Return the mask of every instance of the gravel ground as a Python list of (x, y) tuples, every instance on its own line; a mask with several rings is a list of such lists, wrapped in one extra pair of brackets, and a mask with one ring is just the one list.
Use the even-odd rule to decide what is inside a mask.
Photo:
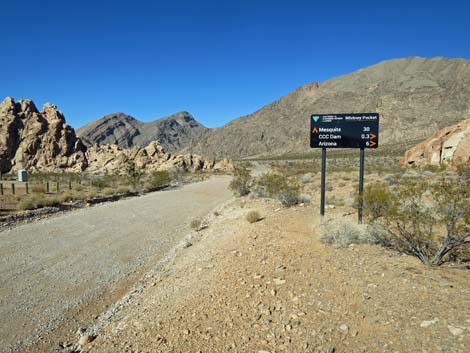
[[(470, 271), (452, 268), (429, 268), (413, 257), (400, 255), (377, 246), (359, 245), (339, 249), (319, 243), (318, 197), (312, 205), (284, 209), (276, 202), (244, 199), (236, 201), (219, 210), (206, 229), (193, 234), (192, 246), (182, 249), (165, 265), (165, 269), (145, 287), (138, 297), (111, 320), (94, 341), (81, 347), (81, 353), (137, 352), (142, 353), (208, 352), (301, 353), (352, 353), (411, 352), (467, 353), (470, 345)], [(339, 218), (353, 211), (346, 207), (329, 208), (328, 218)], [(251, 225), (244, 219), (250, 210), (258, 210), (265, 219)]]
[[(23, 350), (34, 351), (34, 346), (50, 339), (51, 333), (64, 324), (77, 318), (70, 317), (76, 309), (108, 296), (111, 301), (132, 286), (128, 279), (143, 269), (149, 262), (154, 263), (183, 239), (189, 233), (189, 224), (192, 219), (202, 217), (221, 203), (233, 197), (227, 187), (231, 177), (223, 176), (171, 190), (153, 193), (140, 197), (104, 204), (59, 215), (30, 224), (26, 224), (0, 232), (0, 352), (14, 352)], [(129, 286), (120, 288), (121, 283)]]

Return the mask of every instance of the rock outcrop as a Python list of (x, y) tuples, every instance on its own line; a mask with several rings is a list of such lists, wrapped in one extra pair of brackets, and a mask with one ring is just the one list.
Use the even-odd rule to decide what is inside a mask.
[(42, 111), (39, 111), (31, 100), (19, 100), (16, 104), (12, 97), (7, 97), (0, 105), (0, 172), (7, 172), (13, 169), (27, 168), (32, 171), (57, 171), (78, 172), (86, 169), (87, 163), (85, 154), (86, 148), (76, 136), (73, 128), (66, 124), (63, 114), (52, 104), (46, 103)]
[(30, 171), (53, 172), (77, 172), (86, 171), (92, 173), (110, 173), (125, 174), (128, 162), (132, 161), (139, 170), (146, 171), (167, 170), (190, 171), (229, 170), (233, 169), (233, 164), (227, 160), (218, 161), (208, 160), (198, 155), (191, 154), (179, 155), (168, 153), (159, 141), (153, 141), (144, 147), (134, 147), (126, 149), (114, 144), (96, 145), (87, 148), (76, 135), (74, 129), (66, 124), (64, 116), (55, 105), (48, 103), (44, 105), (43, 111), (39, 112), (31, 100), (19, 100), (16, 104), (12, 97), (7, 97), (0, 105), (0, 169), (3, 173), (24, 168)]
[(161, 170), (173, 170), (197, 172), (197, 171), (220, 170), (229, 170), (233, 169), (233, 165), (229, 160), (224, 160), (217, 162), (205, 159), (198, 155), (174, 155), (167, 153), (159, 141), (154, 141), (144, 148), (138, 147), (134, 147), (127, 149), (122, 148), (116, 145), (94, 145), (87, 150), (88, 166), (87, 171), (93, 173), (100, 173), (125, 174), (128, 162), (133, 162), (136, 168), (143, 171), (149, 172)]
[(451, 165), (462, 163), (470, 163), (470, 118), (438, 131), (430, 137), (407, 151), (399, 163), (404, 166), (418, 166), (431, 165), (438, 166), (442, 164)]
[(122, 148), (141, 147), (145, 147), (153, 141), (158, 140), (166, 150), (173, 153), (180, 150), (195, 140), (206, 128), (192, 117), (188, 112), (180, 112), (170, 116), (146, 123), (140, 121), (129, 115), (122, 113), (113, 113), (91, 122), (77, 130), (77, 134), (88, 147), (97, 144), (115, 144)]
[(206, 156), (217, 158), (240, 158), (254, 156), (296, 155), (310, 152), (309, 143), (309, 121), (311, 114), (332, 113), (380, 112), (380, 133), (381, 147), (396, 144), (411, 143), (422, 140), (444, 127), (470, 117), (470, 60), (460, 59), (411, 57), (403, 59), (390, 60), (320, 83), (311, 83), (297, 89), (276, 101), (247, 116), (236, 119), (219, 128), (207, 130), (192, 144), (182, 151), (193, 153), (202, 153)]

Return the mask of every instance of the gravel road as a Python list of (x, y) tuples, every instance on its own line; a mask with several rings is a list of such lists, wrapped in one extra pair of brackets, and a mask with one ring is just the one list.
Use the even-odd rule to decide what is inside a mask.
[(44, 339), (45, 335), (72, 318), (68, 317), (73, 309), (89, 303), (106, 294), (106, 288), (120, 281), (126, 276), (161, 256), (179, 242), (188, 233), (191, 220), (205, 215), (219, 204), (231, 198), (231, 193), (227, 188), (231, 177), (219, 176), (205, 181), (170, 190), (82, 209), (0, 232), (0, 352), (15, 352)]

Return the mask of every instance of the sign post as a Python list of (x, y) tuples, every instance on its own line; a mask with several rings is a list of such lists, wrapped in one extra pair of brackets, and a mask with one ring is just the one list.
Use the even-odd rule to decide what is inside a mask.
[(364, 148), (360, 148), (360, 159), (359, 180), (359, 189), (358, 210), (358, 224), (362, 224), (363, 204), (363, 194), (364, 174)]
[(323, 220), (325, 212), (325, 200), (326, 180), (326, 148), (322, 148), (322, 155), (321, 182), (321, 202), (320, 209), (321, 221), (323, 224)]
[(374, 149), (378, 147), (379, 131), (379, 113), (352, 113), (348, 114), (314, 114), (310, 116), (310, 148), (322, 148), (321, 195), (320, 214), (322, 221), (325, 213), (326, 165), (326, 148), (360, 148), (359, 188), (358, 217), (358, 223), (362, 224), (363, 198), (364, 166), (364, 152), (365, 148), (370, 148)]

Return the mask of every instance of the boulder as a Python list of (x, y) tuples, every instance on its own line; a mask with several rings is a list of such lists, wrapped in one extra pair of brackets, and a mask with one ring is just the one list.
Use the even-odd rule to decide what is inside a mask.
[(453, 165), (461, 163), (470, 163), (470, 118), (453, 125), (440, 130), (427, 139), (405, 152), (404, 157), (399, 161), (400, 165), (408, 167), (411, 166), (418, 166), (431, 165), (438, 166), (442, 164), (449, 165)]

